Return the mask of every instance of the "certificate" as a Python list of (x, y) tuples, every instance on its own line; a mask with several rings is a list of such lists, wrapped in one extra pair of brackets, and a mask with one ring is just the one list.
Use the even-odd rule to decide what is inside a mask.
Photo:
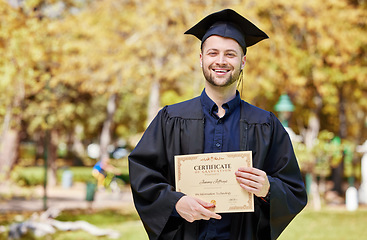
[(199, 198), (207, 202), (214, 203), (216, 207), (213, 209), (217, 213), (240, 212), (254, 212), (254, 203), (253, 194), (248, 192), (242, 188), (240, 186), (236, 179), (235, 173), (239, 167), (252, 167), (252, 151), (239, 151), (237, 152), (227, 152), (203, 154), (183, 155), (179, 155), (175, 156), (175, 176), (176, 190), (190, 196)]

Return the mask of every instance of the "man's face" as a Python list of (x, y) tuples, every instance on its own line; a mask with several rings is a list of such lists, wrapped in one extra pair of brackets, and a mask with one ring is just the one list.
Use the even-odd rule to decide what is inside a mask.
[(246, 56), (243, 56), (243, 51), (239, 44), (234, 40), (230, 38), (226, 38), (214, 35), (205, 40), (202, 47), (202, 52), (200, 55), (200, 57), (203, 73), (206, 79), (211, 85), (219, 87), (226, 87), (231, 85), (237, 81), (239, 77), (241, 69), (244, 67), (246, 60)]

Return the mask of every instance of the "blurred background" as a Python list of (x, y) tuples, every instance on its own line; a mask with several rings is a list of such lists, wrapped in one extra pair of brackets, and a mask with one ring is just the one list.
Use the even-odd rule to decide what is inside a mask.
[[(358, 222), (366, 222), (367, 182), (367, 0), (264, 0), (260, 1), (248, 0), (147, 0), (0, 0), (0, 215), (0, 238), (7, 236), (12, 224), (26, 220), (30, 212), (40, 212), (49, 208), (52, 190), (61, 189), (64, 198), (78, 186), (81, 201), (95, 202), (95, 194), (105, 194), (101, 201), (112, 198), (118, 202), (122, 199), (111, 195), (116, 184), (121, 194), (129, 197), (127, 157), (160, 107), (195, 97), (201, 93), (204, 83), (199, 61), (200, 43), (195, 37), (182, 34), (189, 28), (208, 14), (225, 8), (232, 8), (250, 20), (271, 37), (248, 49), (243, 82), (239, 89), (244, 100), (277, 115), (290, 134), (309, 195), (309, 204), (286, 231), (284, 239), (354, 239), (352, 233), (367, 232)], [(133, 230), (132, 239), (146, 238), (132, 205), (106, 216), (89, 205), (88, 212), (69, 212), (75, 221), (76, 216), (99, 214), (101, 219), (93, 222), (99, 226)], [(338, 231), (331, 230), (322, 235), (332, 218), (335, 225), (342, 223), (336, 219), (347, 219)], [(22, 204), (36, 199), (42, 202), (40, 209), (27, 210)], [(18, 210), (7, 206), (16, 199), (23, 200)], [(99, 161), (103, 166), (104, 172), (92, 173)], [(121, 220), (118, 226), (104, 219), (114, 219), (118, 215)], [(321, 221), (324, 216), (325, 225), (314, 223), (315, 218)], [(299, 226), (309, 224), (309, 230)], [(129, 239), (127, 234), (119, 239)], [(306, 233), (318, 233), (310, 237)], [(75, 239), (70, 235), (66, 239)], [(53, 237), (46, 239), (64, 239)], [(102, 180), (98, 177), (102, 173)]]

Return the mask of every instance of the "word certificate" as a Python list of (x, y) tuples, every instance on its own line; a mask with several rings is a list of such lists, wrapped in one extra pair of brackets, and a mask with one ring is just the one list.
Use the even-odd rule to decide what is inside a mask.
[(248, 192), (242, 188), (240, 186), (236, 179), (235, 173), (239, 167), (252, 167), (252, 151), (239, 151), (237, 152), (228, 152), (201, 154), (183, 155), (175, 155), (175, 175), (176, 191), (185, 193), (187, 195), (199, 198), (207, 202), (214, 203), (216, 207), (214, 209), (215, 213), (243, 212), (254, 212), (254, 201), (253, 194)]

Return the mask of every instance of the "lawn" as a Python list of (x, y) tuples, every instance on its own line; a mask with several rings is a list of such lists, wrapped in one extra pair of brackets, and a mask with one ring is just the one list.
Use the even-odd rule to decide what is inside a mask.
[(367, 229), (366, 225), (367, 221), (367, 209), (364, 208), (354, 212), (349, 212), (339, 207), (335, 209), (327, 209), (319, 211), (314, 211), (310, 209), (306, 209), (297, 216), (280, 236), (279, 240), (288, 240), (292, 239), (303, 240), (355, 240), (367, 239)]
[[(330, 208), (319, 211), (315, 211), (310, 208), (307, 208), (297, 216), (281, 235), (279, 240), (348, 240), (367, 239), (367, 229), (366, 225), (367, 221), (367, 208), (360, 209), (355, 212), (349, 212), (339, 207), (335, 209), (330, 209)], [(105, 224), (97, 224), (101, 227), (111, 228), (117, 230), (121, 233), (121, 239), (128, 240), (148, 240), (147, 236), (145, 233), (142, 225), (138, 219), (130, 216), (131, 220), (120, 222), (115, 218), (111, 216), (112, 220)], [(79, 237), (76, 239), (86, 239), (90, 240), (94, 239), (83, 235), (87, 237)], [(71, 239), (66, 236), (62, 239), (60, 234), (60, 238), (55, 238), (56, 240)], [(73, 235), (68, 235), (71, 237), (76, 237)]]
[[(62, 212), (55, 220), (66, 222), (85, 221), (104, 230), (110, 229), (120, 233), (120, 237), (117, 239), (130, 240), (147, 240), (148, 238), (145, 232), (142, 224), (134, 209), (114, 209), (112, 210), (70, 210)], [(83, 240), (111, 240), (110, 238), (101, 236), (100, 237), (92, 235), (82, 230), (75, 231), (57, 231), (55, 234), (37, 238), (33, 236), (30, 232), (18, 240), (68, 240), (72, 239)], [(9, 230), (10, 223), (18, 222), (22, 222), (30, 218), (32, 213), (7, 213), (0, 215), (0, 239), (7, 239), (7, 232), (3, 229)]]
[[(361, 209), (355, 212), (349, 212), (339, 208), (337, 209), (326, 209), (319, 211), (314, 211), (311, 209), (306, 209), (294, 219), (278, 239), (279, 240), (354, 240), (367, 239), (367, 229), (366, 225), (367, 221), (367, 209)], [(142, 234), (143, 228), (139, 222), (129, 222), (127, 234), (123, 239), (146, 240), (149, 238)]]
[[(77, 220), (84, 220), (97, 226), (103, 229), (111, 229), (116, 231), (120, 233), (120, 239), (127, 240), (148, 240), (147, 234), (145, 232), (142, 224), (140, 220), (136, 219), (136, 217), (128, 217), (131, 219), (127, 219), (123, 216), (119, 214), (112, 215), (110, 211), (108, 214), (97, 214), (99, 219), (96, 221), (95, 217), (91, 218), (90, 216), (86, 215), (77, 218)], [(67, 232), (59, 232), (53, 236), (52, 240), (68, 240), (72, 239), (85, 240), (113, 240), (107, 237), (99, 237), (91, 235), (83, 231), (71, 231)], [(99, 221), (105, 219), (104, 223)]]
[[(367, 239), (367, 209), (363, 208), (355, 212), (349, 212), (339, 207), (336, 209), (326, 209), (319, 211), (314, 211), (310, 208), (306, 209), (296, 217), (279, 238), (279, 240), (344, 240), (354, 240)], [(128, 240), (147, 240), (148, 238), (138, 217), (135, 212), (104, 210), (106, 211), (95, 212), (91, 213), (80, 211), (67, 212), (60, 215), (57, 220), (64, 221), (69, 221), (84, 220), (97, 226), (104, 229), (112, 229), (119, 232), (121, 235), (119, 239)], [(58, 232), (52, 236), (52, 240), (67, 240), (71, 239), (86, 240), (111, 240), (106, 237), (95, 237), (83, 231), (70, 231), (68, 232)]]

